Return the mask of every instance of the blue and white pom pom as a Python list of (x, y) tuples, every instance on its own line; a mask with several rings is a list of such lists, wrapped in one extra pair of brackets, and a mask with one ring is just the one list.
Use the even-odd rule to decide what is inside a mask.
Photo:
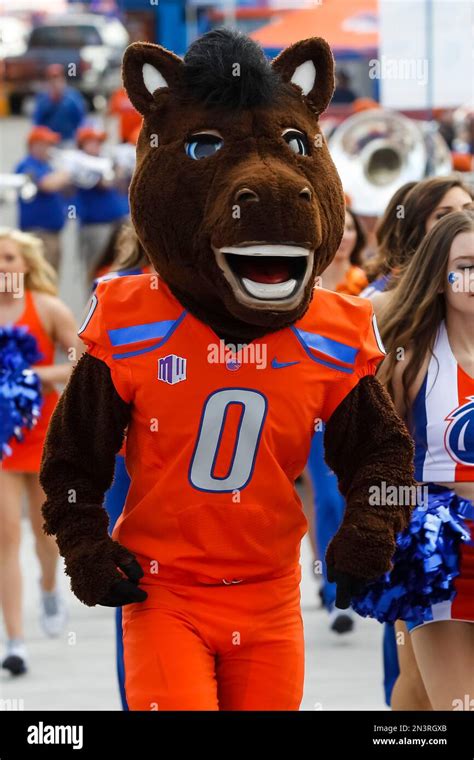
[(432, 604), (452, 600), (455, 595), (454, 581), (460, 571), (460, 542), (470, 540), (470, 534), (462, 514), (464, 506), (470, 504), (448, 489), (441, 489), (435, 493), (429, 493), (427, 502), (414, 508), (408, 528), (398, 535), (392, 570), (373, 583), (367, 585), (365, 592), (353, 598), (352, 607), (361, 616), (374, 618), (381, 622), (392, 623), (399, 619), (419, 624), (432, 620)]
[(22, 441), (24, 429), (31, 429), (35, 424), (40, 414), (42, 402), (41, 385), (39, 378), (31, 369), (32, 365), (41, 360), (42, 356), (38, 349), (37, 341), (28, 331), (26, 327), (10, 326), (0, 327), (0, 459), (11, 454), (10, 442), (14, 439)]

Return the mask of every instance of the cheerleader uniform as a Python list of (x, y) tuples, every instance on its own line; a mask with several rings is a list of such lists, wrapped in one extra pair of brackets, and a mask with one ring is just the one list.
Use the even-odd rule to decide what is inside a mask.
[(474, 482), (474, 380), (458, 364), (450, 347), (446, 325), (441, 322), (425, 378), (414, 402), (412, 412), (412, 432), (415, 443), (415, 476), (418, 482), (426, 484), (424, 498), (413, 512), (410, 524), (406, 531), (398, 536), (392, 570), (354, 600), (354, 607), (359, 614), (375, 617), (381, 621), (405, 620), (409, 631), (423, 625), (442, 620), (474, 621), (474, 504), (448, 488), (437, 484), (441, 482)]
[[(461, 517), (469, 536), (464, 536), (459, 545), (459, 574), (453, 580), (453, 598), (433, 604), (425, 623), (441, 620), (456, 620), (474, 622), (474, 506), (470, 501), (460, 498), (450, 489), (433, 484), (440, 482), (474, 482), (474, 377), (470, 377), (457, 362), (450, 346), (446, 326), (443, 320), (439, 330), (427, 373), (413, 406), (413, 435), (415, 442), (415, 479), (428, 484), (428, 500), (432, 503), (444, 503), (452, 513)], [(412, 630), (420, 624), (415, 621), (407, 621), (408, 630)]]
[[(43, 401), (40, 415), (36, 424), (31, 430), (24, 431), (24, 436), (21, 442), (14, 440), (9, 443), (12, 453), (2, 460), (2, 470), (30, 473), (39, 473), (40, 464), (44, 442), (49, 423), (59, 396), (56, 390), (52, 390), (43, 394)], [(25, 308), (23, 314), (14, 325), (26, 327), (29, 333), (36, 338), (38, 349), (43, 357), (34, 367), (54, 364), (55, 345), (41, 323), (34, 301), (33, 294), (30, 290), (25, 290)]]

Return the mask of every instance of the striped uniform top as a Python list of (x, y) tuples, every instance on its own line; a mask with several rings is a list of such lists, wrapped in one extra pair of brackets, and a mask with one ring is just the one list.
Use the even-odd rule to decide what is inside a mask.
[(474, 481), (474, 379), (458, 364), (450, 345), (444, 320), (440, 326), (433, 349), (433, 353), (424, 380), (413, 405), (413, 436), (415, 440), (415, 476), (419, 482), (445, 482)]

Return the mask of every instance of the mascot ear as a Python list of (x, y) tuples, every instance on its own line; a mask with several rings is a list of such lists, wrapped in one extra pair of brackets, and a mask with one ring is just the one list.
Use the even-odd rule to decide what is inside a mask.
[(284, 81), (299, 87), (308, 102), (312, 111), (320, 114), (326, 109), (332, 97), (335, 88), (334, 69), (334, 61), (330, 47), (324, 39), (315, 37), (297, 42), (283, 51), (273, 60), (272, 65)]
[(124, 86), (133, 105), (144, 117), (148, 114), (154, 102), (153, 94), (160, 88), (173, 88), (178, 82), (184, 62), (177, 56), (159, 45), (143, 42), (132, 43), (126, 50), (123, 59), (122, 71)]

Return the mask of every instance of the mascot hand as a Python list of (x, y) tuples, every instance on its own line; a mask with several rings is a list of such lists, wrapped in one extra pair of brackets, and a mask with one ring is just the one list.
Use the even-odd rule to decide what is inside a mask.
[(362, 592), (365, 584), (363, 580), (342, 572), (339, 572), (328, 566), (327, 574), (329, 582), (336, 583), (336, 593), (335, 606), (340, 609), (346, 609), (350, 607), (352, 597)]
[(343, 609), (347, 608), (350, 604), (351, 597), (362, 592), (367, 582), (378, 578), (391, 569), (391, 561), (395, 551), (395, 539), (392, 533), (385, 530), (381, 532), (370, 532), (367, 527), (344, 521), (339, 530), (330, 543), (326, 555), (328, 581), (337, 583), (337, 592), (336, 607)]
[(76, 546), (68, 551), (66, 557), (66, 572), (70, 576), (72, 590), (79, 600), (89, 606), (100, 605), (116, 607), (132, 603), (143, 602), (147, 597), (147, 593), (137, 585), (144, 574), (142, 569), (132, 553), (108, 536), (94, 542), (88, 541), (81, 542)]

